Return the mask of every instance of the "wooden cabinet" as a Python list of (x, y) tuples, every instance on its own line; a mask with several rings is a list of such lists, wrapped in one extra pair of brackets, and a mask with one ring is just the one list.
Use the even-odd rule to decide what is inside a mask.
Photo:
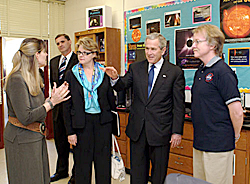
[(234, 152), (234, 175), (234, 184), (248, 184), (250, 183), (249, 178), (249, 167), (250, 151), (249, 146), (250, 142), (250, 130), (244, 130), (244, 128), (241, 132), (241, 137), (238, 143)]
[(175, 148), (171, 148), (170, 150), (168, 170), (168, 174), (171, 173), (180, 173), (192, 176), (193, 172), (193, 126), (191, 122), (185, 122), (183, 132), (182, 141), (180, 145)]
[(78, 39), (83, 37), (87, 37), (91, 38), (95, 41), (96, 41), (99, 47), (100, 51), (99, 53), (100, 57), (97, 61), (106, 66), (114, 66), (117, 70), (120, 75), (120, 70), (121, 64), (120, 66), (121, 56), (121, 33), (120, 29), (103, 27), (105, 28), (94, 29), (78, 32), (75, 33), (75, 43), (77, 43)]
[[(175, 148), (170, 150), (169, 165), (168, 174), (173, 173), (179, 173), (191, 176), (193, 175), (193, 166), (192, 168), (193, 162), (193, 126), (191, 122), (185, 122), (184, 125), (184, 129), (182, 142), (179, 146)], [(233, 183), (236, 184), (248, 184), (250, 183), (249, 178), (249, 160), (250, 150), (249, 146), (250, 142), (250, 130), (243, 129), (241, 132), (241, 137), (234, 152), (234, 170)]]
[(128, 116), (129, 114), (125, 112), (117, 112), (119, 113), (120, 121), (120, 127), (121, 133), (120, 137), (117, 137), (117, 139), (121, 154), (126, 168), (129, 169), (130, 169), (130, 141), (128, 137), (126, 136), (125, 132), (128, 121)]
[[(193, 123), (187, 120), (184, 124), (184, 128), (183, 132), (182, 141), (180, 145), (174, 149), (170, 149), (169, 161), (168, 170), (167, 174), (174, 173), (178, 173), (187, 175), (192, 176), (193, 174)], [(250, 184), (249, 170), (250, 166), (250, 126), (248, 127), (244, 126), (242, 130), (240, 139), (234, 152), (234, 169), (233, 184)], [(117, 138), (119, 143), (120, 147), (125, 164), (126, 169), (130, 169), (130, 144), (129, 139), (125, 134), (125, 128), (127, 124), (128, 120), (128, 113), (124, 112), (119, 112), (120, 117), (121, 129), (121, 136)]]
[(246, 170), (246, 160), (247, 156), (246, 151), (238, 150), (236, 148), (234, 158), (234, 176), (233, 178), (234, 184), (241, 184), (250, 183), (247, 180), (248, 177), (246, 173), (247, 173)]

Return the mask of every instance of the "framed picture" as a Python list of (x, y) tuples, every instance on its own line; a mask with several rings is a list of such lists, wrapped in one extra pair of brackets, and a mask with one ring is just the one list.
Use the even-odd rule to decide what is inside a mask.
[(193, 48), (192, 50), (193, 39), (193, 35), (192, 30), (195, 28), (185, 28), (183, 29), (176, 29), (175, 32), (175, 53), (176, 65), (180, 66), (183, 69), (196, 69), (200, 66), (201, 62), (201, 60), (197, 58), (194, 57)]
[(97, 6), (99, 7), (86, 8), (86, 19), (87, 17), (86, 25), (87, 29), (99, 28), (104, 27), (112, 27), (112, 11), (111, 7), (107, 6)]
[(250, 10), (250, 2), (244, 1), (239, 2), (241, 3), (236, 3), (233, 1), (224, 1), (220, 0), (220, 27), (225, 36), (225, 43), (230, 43), (249, 42), (250, 40), (250, 28), (249, 24)]
[(156, 20), (152, 20), (146, 21), (146, 34), (149, 35), (151, 33), (155, 33), (153, 32), (160, 33), (160, 19), (154, 19)]
[(193, 24), (208, 22), (211, 22), (212, 18), (211, 16), (212, 6), (210, 3), (209, 5), (205, 5), (201, 6), (193, 7), (192, 11), (194, 12), (192, 12), (193, 18)]
[(136, 29), (140, 29), (141, 27), (141, 14), (139, 15), (137, 15), (129, 17), (129, 29), (131, 30)]
[(243, 67), (249, 67), (250, 65), (249, 57), (250, 55), (250, 49), (249, 47), (247, 48), (232, 48), (228, 49), (228, 59), (229, 63), (228, 61), (229, 66), (238, 67), (242, 66)]
[(170, 27), (176, 26), (180, 26), (181, 24), (181, 12), (179, 9), (178, 11), (166, 12), (164, 13), (165, 21), (165, 28)]

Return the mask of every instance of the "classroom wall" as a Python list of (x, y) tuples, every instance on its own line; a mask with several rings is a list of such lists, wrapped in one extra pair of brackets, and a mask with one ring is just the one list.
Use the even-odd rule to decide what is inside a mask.
[(78, 31), (82, 31), (86, 29), (86, 8), (98, 6), (105, 5), (112, 7), (112, 27), (121, 29), (121, 70), (123, 75), (125, 70), (124, 65), (124, 11), (130, 10), (141, 7), (157, 4), (164, 2), (168, 2), (166, 1), (152, 0), (94, 0), (90, 1), (82, 0), (67, 0), (65, 4), (65, 33), (69, 34), (69, 35), (74, 43), (74, 33)]

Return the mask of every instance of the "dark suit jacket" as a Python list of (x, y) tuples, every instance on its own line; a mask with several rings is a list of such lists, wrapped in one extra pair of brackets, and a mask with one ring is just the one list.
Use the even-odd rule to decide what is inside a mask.
[[(84, 128), (85, 126), (85, 107), (84, 96), (83, 87), (78, 81), (72, 71), (68, 71), (66, 74), (65, 79), (69, 84), (69, 87), (71, 98), (63, 104), (64, 120), (66, 127), (67, 135), (71, 135), (75, 133), (74, 129), (80, 128)], [(101, 111), (100, 123), (102, 124), (107, 123), (111, 123), (113, 119), (112, 115), (111, 110), (115, 110), (116, 106), (115, 105), (115, 99), (113, 91), (113, 89), (111, 86), (109, 77), (105, 74), (104, 77), (102, 84), (97, 88), (98, 100), (98, 101)]]
[[(61, 55), (58, 55), (50, 60), (50, 78), (51, 88), (53, 88), (53, 83), (56, 82), (58, 88), (59, 86), (59, 75), (58, 77), (59, 69), (59, 63)], [(78, 59), (76, 54), (73, 52), (71, 57), (66, 68), (65, 73), (69, 70), (71, 70), (74, 65), (78, 63)], [(53, 120), (56, 121), (59, 113), (59, 109), (61, 106), (61, 104), (58, 105), (57, 104), (53, 110)], [(63, 79), (64, 81), (65, 76), (64, 74)]]
[(184, 94), (185, 82), (183, 71), (177, 66), (172, 64), (165, 60), (164, 61), (162, 67), (156, 80), (149, 99), (147, 99), (148, 79), (148, 63), (146, 59), (145, 61), (135, 63), (131, 64), (128, 71), (125, 76), (120, 78), (113, 88), (118, 91), (122, 90), (126, 88), (132, 87), (133, 91), (133, 96), (126, 133), (129, 138), (133, 141), (137, 141), (144, 126), (145, 126), (146, 134), (149, 145), (154, 146), (159, 146), (168, 144), (170, 136), (174, 133), (181, 134), (183, 133), (183, 129), (185, 105), (184, 106), (185, 98)]

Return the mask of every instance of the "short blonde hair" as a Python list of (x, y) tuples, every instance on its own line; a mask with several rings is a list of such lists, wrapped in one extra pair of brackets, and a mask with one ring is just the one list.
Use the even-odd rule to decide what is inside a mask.
[(214, 46), (214, 50), (216, 55), (221, 56), (222, 54), (223, 46), (225, 41), (225, 37), (221, 30), (216, 26), (214, 25), (209, 24), (205, 24), (200, 26), (199, 26), (192, 31), (194, 33), (192, 34), (199, 33), (204, 34), (204, 35), (206, 38), (208, 44), (212, 46)]
[(97, 59), (99, 55), (99, 51), (98, 53), (99, 49), (97, 44), (93, 39), (86, 37), (82, 37), (84, 38), (80, 38), (76, 44), (76, 50), (78, 50), (80, 46), (84, 47), (82, 48), (89, 51), (94, 52), (96, 53), (96, 57)]

